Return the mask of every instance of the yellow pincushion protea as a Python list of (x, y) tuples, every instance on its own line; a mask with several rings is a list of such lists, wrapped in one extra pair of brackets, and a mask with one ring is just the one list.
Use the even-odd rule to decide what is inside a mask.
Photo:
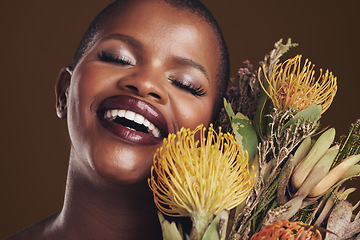
[[(327, 69), (324, 75), (321, 68), (320, 71), (320, 75), (316, 80), (314, 66), (307, 58), (302, 69), (301, 68), (301, 55), (298, 55), (293, 58), (287, 60), (283, 63), (280, 63), (278, 59), (273, 67), (271, 75), (269, 79), (267, 78), (266, 74), (264, 74), (269, 85), (268, 90), (261, 84), (264, 90), (273, 102), (275, 108), (282, 110), (286, 110), (290, 108), (297, 109), (300, 111), (308, 107), (313, 104), (322, 105), (322, 113), (328, 109), (332, 102), (337, 90), (337, 78), (330, 72)], [(261, 67), (259, 71), (260, 74)]]
[(307, 225), (301, 222), (291, 222), (287, 220), (282, 220), (284, 221), (280, 221), (264, 226), (261, 231), (252, 236), (251, 240), (278, 240), (282, 239), (291, 240), (298, 240), (302, 239), (307, 240), (321, 240), (322, 237), (319, 231), (312, 226)]
[(253, 186), (255, 181), (255, 177), (254, 172), (250, 173), (248, 166), (247, 154), (243, 155), (240, 146), (229, 133), (222, 133), (220, 128), (218, 135), (211, 125), (207, 131), (201, 124), (193, 131), (183, 128), (175, 134), (170, 134), (163, 144), (158, 150), (154, 157), (154, 164), (151, 170), (151, 177), (149, 180), (150, 187), (154, 194), (154, 200), (159, 210), (163, 213), (170, 216), (191, 216), (194, 226), (199, 229), (200, 234), (212, 218), (224, 209), (230, 210), (241, 203), (247, 197)]

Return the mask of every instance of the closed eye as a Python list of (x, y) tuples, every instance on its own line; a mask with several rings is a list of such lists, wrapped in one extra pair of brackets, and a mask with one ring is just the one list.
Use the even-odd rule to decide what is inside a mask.
[(135, 62), (134, 64), (133, 61), (125, 56), (118, 56), (110, 52), (104, 50), (100, 52), (99, 51), (97, 55), (100, 60), (105, 62), (116, 63), (123, 65), (130, 66), (135, 66)]
[(196, 96), (202, 96), (206, 94), (206, 93), (205, 89), (201, 86), (195, 86), (190, 83), (173, 79), (169, 79), (173, 85), (174, 85), (178, 87), (187, 91)]

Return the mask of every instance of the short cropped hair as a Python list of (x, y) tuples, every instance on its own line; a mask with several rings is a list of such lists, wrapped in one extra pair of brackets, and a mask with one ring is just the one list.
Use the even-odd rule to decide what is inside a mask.
[[(223, 101), (222, 100), (226, 93), (230, 72), (230, 62), (227, 47), (221, 30), (217, 22), (211, 13), (206, 7), (205, 5), (198, 0), (162, 0), (171, 6), (177, 9), (190, 12), (204, 19), (211, 27), (215, 35), (218, 45), (220, 53), (219, 62), (219, 66), (217, 70), (217, 81), (218, 89), (212, 118), (213, 122), (217, 117), (223, 105)], [(75, 68), (78, 63), (92, 43), (96, 35), (107, 21), (108, 21), (120, 6), (132, 0), (115, 0), (102, 10), (94, 19), (91, 23), (83, 36), (77, 49), (73, 57), (71, 67)]]

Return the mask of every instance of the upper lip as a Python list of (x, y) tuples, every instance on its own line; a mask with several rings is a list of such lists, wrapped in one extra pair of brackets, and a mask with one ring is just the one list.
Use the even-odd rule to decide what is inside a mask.
[(161, 134), (163, 137), (167, 136), (169, 131), (168, 129), (167, 122), (165, 118), (161, 112), (155, 107), (149, 103), (145, 101), (130, 96), (124, 95), (118, 95), (107, 98), (102, 102), (100, 104), (97, 111), (98, 115), (103, 118), (105, 110), (118, 109), (130, 110), (143, 116), (149, 121), (154, 124), (155, 127), (159, 129)]

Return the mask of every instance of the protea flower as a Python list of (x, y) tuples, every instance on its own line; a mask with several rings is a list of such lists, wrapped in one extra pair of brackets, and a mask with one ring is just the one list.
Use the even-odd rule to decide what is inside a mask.
[(285, 221), (280, 221), (264, 226), (261, 231), (252, 236), (251, 240), (281, 240), (279, 239), (296, 240), (300, 239), (309, 240), (321, 240), (322, 238), (320, 231), (311, 225), (307, 225), (301, 222), (291, 222), (287, 220), (283, 220)]
[(201, 125), (193, 131), (183, 128), (175, 134), (170, 134), (156, 153), (154, 157), (154, 164), (151, 170), (151, 177), (149, 180), (150, 187), (154, 194), (154, 200), (159, 210), (163, 213), (170, 216), (190, 216), (199, 237), (200, 238), (211, 220), (224, 209), (230, 210), (238, 205), (247, 197), (253, 186), (255, 181), (255, 174), (249, 172), (247, 152), (243, 155), (240, 146), (234, 139), (230, 133), (222, 133), (220, 127), (218, 135), (211, 125), (208, 130)]
[(316, 80), (314, 66), (307, 58), (305, 61), (304, 65), (301, 70), (301, 55), (298, 55), (293, 58), (286, 60), (284, 63), (280, 63), (278, 59), (275, 63), (269, 78), (264, 74), (269, 86), (267, 90), (262, 84), (263, 89), (273, 102), (274, 107), (280, 110), (286, 110), (290, 108), (300, 111), (308, 107), (313, 104), (322, 105), (322, 113), (328, 109), (332, 102), (337, 90), (337, 78), (330, 72), (327, 69), (324, 75), (322, 69), (320, 69), (320, 75)]

